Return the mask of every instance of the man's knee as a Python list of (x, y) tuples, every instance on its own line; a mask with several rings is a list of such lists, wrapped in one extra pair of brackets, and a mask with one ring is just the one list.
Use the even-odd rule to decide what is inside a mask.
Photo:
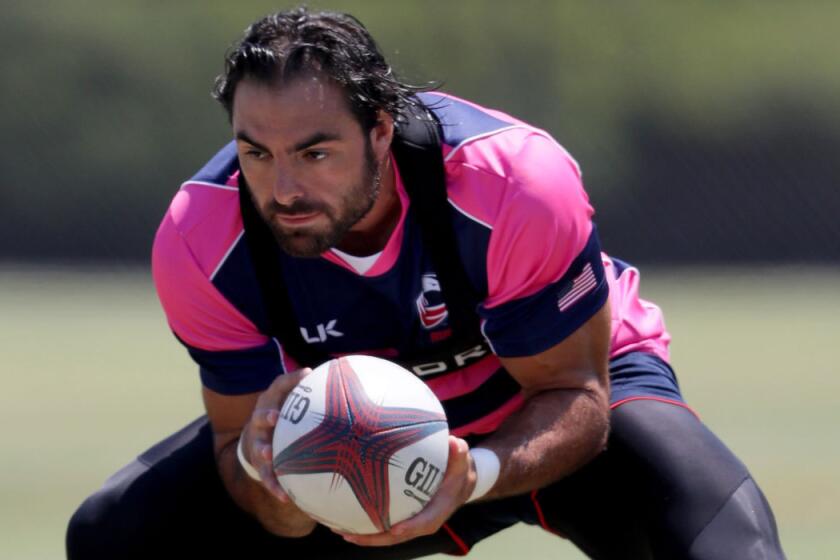
[(67, 560), (75, 560), (124, 557), (119, 546), (127, 540), (120, 535), (120, 515), (118, 502), (112, 492), (104, 489), (87, 498), (75, 512), (71, 518), (67, 529), (66, 540)]
[(159, 476), (146, 464), (139, 460), (134, 460), (109, 478), (101, 488), (85, 500), (72, 516), (68, 525), (66, 540), (68, 560), (107, 558), (132, 558), (141, 556), (140, 550), (154, 542), (160, 532), (161, 518), (167, 504), (167, 497), (173, 495), (172, 489), (162, 484)]
[[(180, 498), (175, 489), (163, 483), (158, 474), (140, 461), (135, 461), (109, 479), (102, 488), (85, 500), (72, 516), (68, 526), (66, 538), (68, 560), (81, 560), (105, 558), (147, 558), (162, 550), (170, 550), (178, 543), (166, 542), (172, 540), (172, 516), (177, 515), (182, 505), (178, 503)], [(184, 519), (184, 526), (189, 525), (189, 521)]]
[[(66, 538), (68, 559), (153, 557), (163, 550), (172, 555), (174, 537), (183, 536), (183, 540), (212, 531), (222, 513), (236, 507), (229, 501), (217, 473), (213, 453), (211, 432), (206, 417), (202, 417), (155, 445), (108, 479), (103, 487), (85, 501), (71, 517)], [(208, 512), (220, 506), (222, 511)]]
[(730, 496), (715, 515), (696, 537), (690, 547), (690, 558), (700, 560), (729, 557), (750, 560), (778, 560), (784, 558), (773, 514), (760, 489), (750, 476)]

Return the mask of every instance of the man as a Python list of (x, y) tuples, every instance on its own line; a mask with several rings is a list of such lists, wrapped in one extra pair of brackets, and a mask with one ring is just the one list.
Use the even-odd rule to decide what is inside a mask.
[[(255, 23), (229, 55), (215, 94), (229, 113), (235, 139), (179, 190), (157, 234), (152, 262), (157, 288), (172, 329), (200, 367), (206, 415), (145, 453), (113, 477), (75, 513), (67, 535), (70, 558), (118, 558), (163, 556), (218, 557), (304, 553), (319, 558), (408, 558), (439, 552), (463, 554), (479, 540), (521, 520), (568, 537), (591, 558), (783, 558), (771, 510), (744, 466), (708, 431), (684, 403), (668, 361), (668, 338), (659, 309), (638, 297), (638, 271), (601, 252), (577, 164), (548, 134), (510, 117), (437, 92), (421, 93), (397, 81), (363, 26), (351, 16), (298, 9), (269, 16)], [(459, 359), (416, 363), (415, 369), (444, 403), (450, 426), (450, 460), (440, 489), (421, 513), (377, 535), (343, 535), (330, 532), (293, 505), (272, 476), (270, 438), (284, 398), (308, 369), (299, 369), (303, 354), (372, 353), (399, 360), (436, 355), (443, 347)], [(426, 112), (440, 124), (447, 205), (438, 222), (453, 229), (455, 252), (468, 288), (455, 291), (428, 240), (416, 197), (405, 194), (411, 179), (400, 174), (412, 162), (394, 156), (413, 114)], [(454, 343), (463, 332), (454, 313), (469, 292), (478, 298), (467, 307), (487, 344), (458, 349)], [(247, 216), (253, 210), (272, 235), (268, 254), (255, 248)], [(272, 304), (282, 283), (283, 313)], [(275, 277), (266, 274), (279, 262)]]

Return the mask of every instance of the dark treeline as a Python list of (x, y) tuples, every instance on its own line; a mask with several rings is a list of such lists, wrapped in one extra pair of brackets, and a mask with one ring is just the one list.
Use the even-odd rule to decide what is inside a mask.
[[(551, 131), (579, 160), (597, 212), (602, 238), (609, 251), (630, 260), (667, 263), (836, 262), (840, 257), (840, 159), (836, 155), (840, 133), (840, 45), (834, 38), (840, 3), (604, 2), (366, 2), (319, 2), (316, 6), (351, 11), (367, 24), (401, 75), (417, 82), (440, 80), (447, 91), (501, 109)], [(0, 260), (53, 261), (146, 261), (155, 229), (175, 189), (230, 137), (226, 117), (208, 94), (226, 49), (251, 20), (279, 6), (266, 2), (37, 1), (7, 5), (0, 21), (0, 126), (4, 144), (0, 156)]]

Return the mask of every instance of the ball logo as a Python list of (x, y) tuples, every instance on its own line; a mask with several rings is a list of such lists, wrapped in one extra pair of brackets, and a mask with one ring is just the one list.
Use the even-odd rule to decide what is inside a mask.
[[(302, 419), (308, 410), (310, 403), (310, 399), (294, 390), (287, 398), (281, 410), (281, 418), (289, 421), (294, 424), (298, 424)], [(300, 387), (304, 389), (307, 387)]]
[(419, 316), (421, 323), (425, 329), (430, 330), (442, 324), (446, 319), (448, 315), (448, 311), (442, 297), (440, 285), (434, 273), (427, 273), (422, 276), (421, 283), (422, 290), (416, 301)]
[(424, 495), (419, 496), (408, 489), (404, 490), (405, 495), (414, 498), (424, 505), (427, 503), (437, 480), (441, 474), (441, 469), (428, 461), (421, 457), (417, 457), (410, 465), (406, 472), (405, 479), (405, 483)]

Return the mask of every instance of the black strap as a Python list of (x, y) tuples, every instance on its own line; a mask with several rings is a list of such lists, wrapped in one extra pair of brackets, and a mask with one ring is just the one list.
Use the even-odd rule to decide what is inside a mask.
[(458, 245), (450, 215), (443, 157), (440, 125), (432, 112), (418, 102), (418, 106), (412, 106), (405, 121), (399, 124), (392, 147), (399, 171), (414, 210), (413, 215), (419, 224), (423, 241), (431, 256), (449, 314), (449, 322), (456, 339), (473, 336), (478, 332), (479, 324), (475, 308), (478, 299), (468, 278), (458, 251)]
[(245, 233), (244, 234), (266, 309), (269, 334), (278, 340), (286, 353), (293, 357), (302, 366), (316, 367), (330, 358), (327, 354), (306, 343), (301, 335), (281, 269), (279, 248), (268, 226), (259, 215), (255, 207), (243, 173), (239, 173), (239, 199)]
[[(449, 312), (449, 322), (454, 334), (436, 349), (444, 354), (481, 341), (476, 306), (479, 300), (470, 283), (458, 253), (458, 247), (450, 215), (443, 163), (440, 125), (434, 115), (418, 101), (417, 107), (411, 107), (405, 119), (396, 128), (392, 151), (411, 202), (412, 213), (420, 226), (422, 239), (430, 254), (441, 288), (443, 298)], [(282, 273), (278, 247), (269, 228), (256, 211), (243, 174), (239, 175), (240, 204), (246, 240), (264, 301), (267, 308), (269, 333), (278, 339), (286, 352), (302, 365), (314, 367), (329, 359), (328, 355), (309, 344), (302, 338)], [(400, 363), (429, 357), (427, 352), (426, 356), (404, 357)]]

